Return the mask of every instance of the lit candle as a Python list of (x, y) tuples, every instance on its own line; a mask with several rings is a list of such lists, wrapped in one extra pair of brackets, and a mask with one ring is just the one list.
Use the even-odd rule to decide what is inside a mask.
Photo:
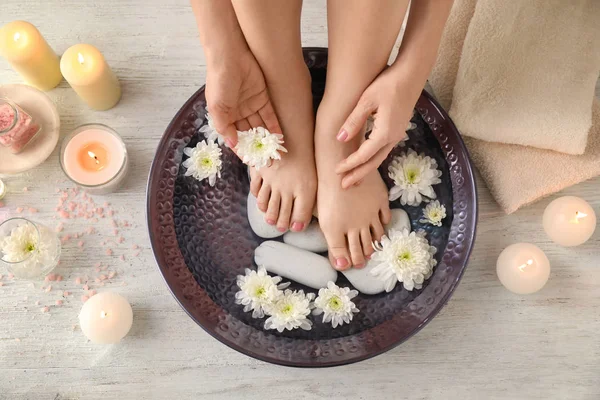
[(86, 44), (79, 44), (73, 46), (66, 50), (61, 59), (60, 64), (60, 68), (65, 78), (78, 95), (92, 108), (98, 110), (106, 110), (115, 106), (118, 102), (121, 96), (121, 90), (119, 81), (114, 73), (106, 62), (105, 59), (98, 49), (93, 46)]
[(518, 243), (509, 246), (503, 250), (498, 259), (496, 267), (499, 280), (509, 291), (519, 294), (529, 294), (539, 291), (546, 283), (549, 277), (550, 271), (550, 263), (543, 251), (533, 244), (525, 243)]
[(29, 23), (24, 21), (14, 21), (3, 26), (0, 30), (0, 55), (7, 59), (11, 66), (16, 71), (31, 85), (41, 90), (47, 91), (57, 86), (62, 79), (59, 63), (59, 58), (45, 40), (36, 27)]
[(543, 215), (543, 226), (545, 231), (552, 241), (560, 245), (570, 247), (580, 245), (584, 243), (591, 237), (595, 230), (596, 226), (596, 215), (590, 204), (581, 198), (570, 196), (565, 196), (552, 201), (546, 208)]
[(115, 191), (125, 178), (128, 168), (128, 157), (125, 145), (119, 135), (113, 130), (106, 126), (98, 124), (81, 125), (64, 139), (61, 148), (60, 162), (66, 175), (73, 181), (93, 194), (103, 194)]
[(122, 338), (126, 336), (132, 326), (133, 318), (133, 314), (132, 309), (128, 301), (122, 296), (115, 293), (107, 292), (103, 292), (90, 297), (85, 303), (82, 308), (79, 315), (79, 320), (81, 329), (84, 334), (91, 342), (99, 344), (111, 344), (118, 343)]

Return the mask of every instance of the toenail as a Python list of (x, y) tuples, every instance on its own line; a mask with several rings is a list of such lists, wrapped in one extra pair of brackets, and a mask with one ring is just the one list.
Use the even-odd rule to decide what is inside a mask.
[(339, 268), (343, 268), (347, 266), (348, 266), (348, 262), (346, 258), (342, 257), (336, 259), (336, 266)]
[(304, 223), (296, 222), (295, 221), (292, 225), (292, 230), (297, 231), (301, 231), (304, 227)]
[(228, 147), (233, 149), (234, 147), (232, 140), (228, 138), (226, 138), (225, 141)]
[(281, 232), (286, 232), (287, 230), (287, 228), (283, 227), (277, 227), (277, 230)]
[(272, 219), (267, 219), (266, 222), (270, 225), (275, 225), (276, 223), (276, 221)]
[(366, 265), (363, 263), (358, 264), (354, 265), (355, 268), (360, 269), (364, 267)]
[(348, 138), (348, 134), (345, 129), (342, 129), (337, 136), (337, 140), (340, 141), (344, 141)]

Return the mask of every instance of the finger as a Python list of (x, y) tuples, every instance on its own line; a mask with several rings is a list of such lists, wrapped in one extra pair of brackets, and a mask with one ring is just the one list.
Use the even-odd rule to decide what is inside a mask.
[(258, 111), (260, 116), (264, 122), (266, 127), (269, 132), (274, 133), (282, 134), (282, 130), (279, 123), (277, 116), (272, 106), (271, 102), (267, 102), (267, 104)]
[(336, 137), (338, 141), (345, 142), (353, 138), (360, 133), (365, 125), (368, 118), (377, 108), (372, 103), (361, 98), (358, 103), (344, 123), (341, 129)]
[(217, 131), (224, 137), (225, 142), (229, 148), (233, 150), (235, 146), (236, 146), (238, 141), (237, 136), (237, 130), (234, 124), (230, 124), (225, 127), (226, 128), (220, 129), (216, 127)]
[(335, 173), (339, 174), (343, 174), (367, 162), (383, 147), (387, 144), (375, 138), (370, 138), (362, 143), (358, 150), (357, 150), (339, 163), (336, 167)]
[(255, 113), (247, 117), (247, 119), (252, 128), (263, 126), (263, 121), (259, 114)]
[(246, 131), (251, 129), (251, 125), (248, 120), (249, 119), (241, 119), (235, 123), (236, 129), (239, 131)]
[(352, 186), (363, 179), (371, 172), (377, 169), (381, 164), (387, 157), (389, 153), (394, 146), (393, 144), (386, 146), (380, 150), (367, 162), (352, 170), (345, 175), (342, 180), (342, 188), (346, 189)]

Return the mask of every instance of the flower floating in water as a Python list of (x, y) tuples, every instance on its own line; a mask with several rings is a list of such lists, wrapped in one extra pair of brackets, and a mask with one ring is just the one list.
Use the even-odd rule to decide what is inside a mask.
[(271, 133), (266, 129), (262, 127), (257, 127), (244, 132), (238, 131), (238, 143), (235, 148), (237, 155), (241, 158), (244, 163), (257, 169), (270, 165), (271, 160), (276, 160), (281, 159), (280, 151), (288, 152), (282, 145), (284, 143), (283, 139), (283, 135), (279, 134)]
[(374, 245), (376, 250), (371, 259), (377, 265), (369, 272), (383, 281), (385, 285), (385, 289), (388, 293), (394, 288), (397, 282), (402, 282), (406, 290), (421, 289), (423, 282), (431, 276), (434, 268), (437, 263), (433, 256), (437, 251), (435, 247), (430, 245), (425, 236), (424, 232), (410, 232), (406, 229), (398, 231), (391, 229), (388, 236), (383, 236), (381, 242)]
[(34, 263), (42, 259), (47, 251), (47, 247), (44, 242), (40, 241), (39, 232), (33, 224), (28, 223), (14, 228), (11, 232), (10, 236), (5, 237), (0, 243), (0, 251), (3, 255), (2, 260), (6, 262), (17, 263), (27, 260)]
[(315, 298), (313, 293), (305, 294), (302, 290), (296, 291), (292, 291), (288, 289), (270, 305), (266, 309), (267, 314), (271, 316), (265, 322), (264, 329), (275, 329), (279, 332), (286, 330), (292, 330), (298, 328), (309, 330), (312, 328), (312, 323), (308, 318), (312, 308), (312, 300)]
[(187, 169), (184, 176), (192, 176), (200, 181), (208, 178), (210, 186), (214, 186), (217, 178), (221, 176), (220, 172), (222, 167), (221, 150), (217, 144), (213, 142), (200, 141), (195, 148), (184, 148), (184, 154), (190, 157), (181, 164)]
[(237, 278), (237, 284), (240, 289), (235, 296), (235, 302), (244, 306), (244, 312), (253, 311), (252, 317), (256, 318), (262, 318), (265, 314), (265, 309), (284, 295), (282, 289), (288, 287), (290, 283), (280, 284), (282, 277), (272, 277), (268, 275), (264, 267), (259, 267), (257, 272), (246, 268), (246, 275), (239, 275)]
[(429, 203), (423, 210), (423, 219), (419, 219), (421, 223), (428, 223), (438, 227), (442, 225), (442, 221), (446, 216), (446, 210), (445, 206), (441, 205), (439, 201), (436, 200)]
[(399, 198), (402, 205), (417, 206), (423, 201), (423, 196), (434, 200), (436, 196), (432, 186), (441, 183), (441, 178), (442, 173), (437, 168), (437, 162), (429, 156), (420, 155), (409, 149), (407, 153), (401, 156), (396, 157), (391, 163), (388, 169), (390, 178), (394, 179), (394, 186), (390, 189), (389, 196), (389, 200), (393, 201)]
[(346, 287), (342, 288), (338, 287), (335, 283), (330, 281), (327, 285), (327, 288), (321, 288), (317, 297), (314, 302), (315, 308), (312, 314), (317, 315), (323, 314), (323, 323), (331, 322), (333, 328), (351, 321), (354, 313), (358, 313), (360, 311), (351, 300), (358, 295), (358, 291), (350, 289)]
[(206, 116), (207, 124), (202, 126), (199, 130), (199, 132), (203, 133), (205, 138), (209, 142), (216, 142), (220, 145), (224, 145), (224, 138), (216, 129), (213, 122), (212, 116), (207, 111)]

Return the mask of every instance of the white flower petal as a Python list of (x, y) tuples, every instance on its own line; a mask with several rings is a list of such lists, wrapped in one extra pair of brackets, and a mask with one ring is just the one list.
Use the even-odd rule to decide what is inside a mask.
[(394, 186), (390, 189), (389, 198), (392, 202), (399, 197), (402, 205), (418, 206), (423, 200), (422, 196), (434, 199), (436, 195), (432, 187), (433, 185), (441, 183), (440, 177), (442, 172), (437, 169), (437, 162), (430, 157), (421, 155), (409, 149), (406, 154), (394, 158), (388, 168), (388, 174), (394, 181)]

